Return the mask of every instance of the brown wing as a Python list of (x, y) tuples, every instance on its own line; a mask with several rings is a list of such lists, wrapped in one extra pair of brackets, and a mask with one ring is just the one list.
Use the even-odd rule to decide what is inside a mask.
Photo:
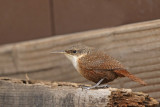
[(111, 57), (103, 53), (97, 52), (95, 52), (91, 54), (88, 54), (84, 57), (81, 58), (79, 63), (83, 63), (80, 65), (85, 65), (83, 66), (87, 69), (102, 69), (106, 70), (119, 69), (119, 68), (122, 69), (124, 68), (122, 64), (118, 61)]
[(121, 63), (113, 58), (103, 53), (98, 53), (98, 52), (93, 54), (89, 54), (84, 57), (82, 57), (80, 61), (78, 62), (82, 64), (79, 65), (83, 65), (85, 66), (80, 66), (85, 69), (92, 70), (96, 71), (101, 72), (111, 71), (116, 73), (119, 77), (127, 77), (134, 81), (138, 82), (143, 85), (146, 85), (146, 83), (139, 78), (138, 78), (131, 74), (126, 70), (125, 69)]

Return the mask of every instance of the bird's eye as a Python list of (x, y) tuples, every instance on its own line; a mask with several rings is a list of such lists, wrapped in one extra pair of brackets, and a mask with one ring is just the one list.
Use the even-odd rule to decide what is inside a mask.
[(77, 53), (77, 51), (75, 50), (71, 51), (74, 53)]

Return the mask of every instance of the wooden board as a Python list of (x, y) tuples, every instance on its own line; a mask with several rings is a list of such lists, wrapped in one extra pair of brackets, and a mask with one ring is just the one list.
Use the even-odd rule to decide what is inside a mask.
[(150, 22), (139, 23), (117, 27), (108, 29), (104, 29), (89, 31), (87, 32), (77, 33), (42, 39), (29, 41), (18, 43), (6, 45), (0, 47), (0, 76), (7, 76), (20, 78), (24, 78), (27, 71), (29, 76), (29, 77), (33, 79), (45, 80), (58, 81), (64, 81), (86, 83), (88, 81), (79, 75), (73, 67), (71, 63), (62, 55), (54, 54), (50, 54), (51, 51), (58, 50), (62, 50), (73, 44), (80, 42), (81, 43), (103, 49), (110, 55), (121, 61), (126, 67), (128, 71), (143, 79), (148, 85), (144, 87), (132, 81), (127, 78), (118, 79), (111, 83), (112, 87), (122, 88), (122, 87), (126, 88), (130, 88), (136, 91), (142, 91), (147, 93), (160, 101), (160, 41), (160, 20), (148, 21)]
[(105, 88), (101, 89), (94, 89), (88, 90), (80, 88), (85, 84), (81, 84), (72, 83), (58, 82), (48, 82), (42, 81), (24, 80), (5, 78), (0, 78), (0, 103), (1, 107), (53, 107), (103, 107), (129, 107), (127, 106), (143, 107), (147, 106), (148, 107), (153, 107), (159, 103), (154, 99), (148, 96), (147, 94), (138, 92), (132, 92), (132, 90), (128, 89)]

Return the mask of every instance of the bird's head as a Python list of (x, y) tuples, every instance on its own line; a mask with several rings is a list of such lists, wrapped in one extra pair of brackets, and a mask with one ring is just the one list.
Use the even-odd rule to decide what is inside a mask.
[(77, 57), (88, 54), (89, 53), (93, 50), (93, 48), (83, 45), (81, 45), (77, 44), (79, 45), (74, 45), (69, 48), (66, 49), (62, 51), (54, 51), (50, 53), (61, 53), (66, 55), (67, 56), (73, 56)]
[(70, 61), (74, 64), (78, 59), (79, 58), (86, 55), (90, 53), (94, 48), (93, 48), (83, 45), (77, 44), (79, 45), (74, 45), (69, 48), (64, 50), (65, 51), (55, 51), (50, 53), (61, 53), (65, 55), (69, 60), (72, 60)]

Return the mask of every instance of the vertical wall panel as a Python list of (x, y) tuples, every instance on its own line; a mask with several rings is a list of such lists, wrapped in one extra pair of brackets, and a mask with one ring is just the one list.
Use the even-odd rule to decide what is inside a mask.
[(50, 14), (51, 14), (50, 9), (50, 1), (48, 0), (0, 0), (0, 44), (14, 42), (25, 40), (29, 40), (37, 38), (45, 37), (51, 35), (52, 35), (51, 23), (51, 19)]
[(78, 32), (86, 30), (101, 28), (107, 27), (111, 27), (125, 24), (143, 21), (151, 20), (160, 18), (160, 13), (159, 15), (160, 7), (160, 1), (158, 0), (108, 0), (98, 0), (100, 1), (94, 0), (54, 0), (54, 10), (55, 18), (54, 16), (56, 29), (56, 34), (63, 34), (67, 33)]

